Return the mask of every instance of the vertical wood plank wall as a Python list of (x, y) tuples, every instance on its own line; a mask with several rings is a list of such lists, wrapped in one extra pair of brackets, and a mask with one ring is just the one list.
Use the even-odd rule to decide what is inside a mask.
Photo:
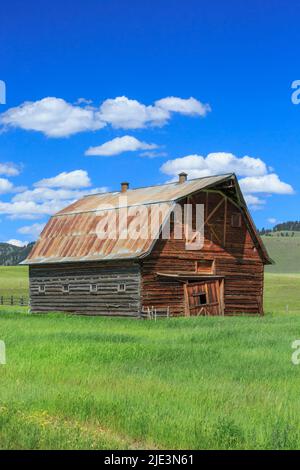
[[(161, 272), (175, 273), (179, 271), (195, 272), (195, 261), (203, 259), (215, 259), (214, 268), (215, 274), (225, 277), (224, 295), (225, 305), (225, 314), (246, 313), (252, 314), (263, 313), (262, 309), (264, 265), (244, 220), (242, 219), (241, 227), (231, 227), (231, 216), (240, 210), (228, 200), (227, 204), (222, 204), (205, 226), (205, 241), (203, 249), (199, 251), (186, 251), (184, 240), (158, 240), (151, 254), (142, 261), (142, 304), (146, 306), (154, 306), (162, 308), (166, 305), (170, 305), (170, 314), (175, 315), (185, 315), (184, 285), (174, 280), (159, 278), (156, 273)], [(194, 198), (194, 203), (205, 204), (205, 212), (207, 218), (223, 198), (218, 194), (212, 194), (202, 193)], [(208, 273), (206, 268), (204, 274)]]

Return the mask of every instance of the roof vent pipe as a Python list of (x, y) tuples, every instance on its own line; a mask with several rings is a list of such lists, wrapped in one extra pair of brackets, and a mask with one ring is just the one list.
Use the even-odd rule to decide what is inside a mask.
[(178, 175), (179, 177), (179, 184), (185, 183), (187, 180), (187, 175), (188, 177), (187, 173), (183, 172), (182, 172)]
[(122, 182), (121, 185), (121, 192), (123, 193), (127, 192), (127, 191), (129, 187), (129, 183), (127, 182)]

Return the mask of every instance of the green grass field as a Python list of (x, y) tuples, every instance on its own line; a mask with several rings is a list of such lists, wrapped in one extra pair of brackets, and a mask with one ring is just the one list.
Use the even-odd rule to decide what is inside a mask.
[(275, 264), (270, 266), (266, 266), (266, 272), (275, 273), (300, 273), (300, 232), (295, 232), (295, 237), (283, 237), (274, 235), (270, 237), (271, 236), (263, 236), (262, 238), (271, 258), (275, 261)]
[[(121, 319), (56, 315), (28, 315), (25, 308), (0, 308), (0, 340), (6, 341), (7, 365), (0, 365), (0, 449), (80, 449), (136, 449), (140, 448), (235, 449), (289, 449), (300, 448), (300, 416), (299, 383), (300, 366), (292, 365), (291, 358), (293, 341), (300, 338), (300, 302), (299, 297), (300, 275), (266, 274), (265, 317), (198, 318), (161, 320), (156, 322)], [(26, 271), (22, 268), (15, 268), (13, 278), (19, 273), (26, 287)], [(12, 288), (7, 280), (10, 272), (6, 267), (6, 274), (0, 273), (8, 288)]]
[(0, 266), (0, 296), (8, 296), (12, 295), (21, 296), (28, 296), (28, 266)]

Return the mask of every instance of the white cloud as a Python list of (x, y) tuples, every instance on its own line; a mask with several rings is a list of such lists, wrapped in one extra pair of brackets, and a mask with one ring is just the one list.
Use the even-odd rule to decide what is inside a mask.
[(42, 231), (45, 225), (45, 223), (35, 223), (33, 224), (28, 226), (24, 226), (18, 229), (18, 233), (25, 235), (29, 235), (33, 237), (33, 239), (37, 239), (40, 234)]
[(47, 137), (66, 137), (79, 132), (88, 131), (94, 131), (102, 128), (106, 125), (100, 118), (99, 114), (95, 112), (93, 108), (76, 106), (68, 103), (63, 99), (52, 97), (48, 97), (35, 102), (26, 102), (17, 107), (11, 108), (0, 115), (0, 122), (3, 126), (43, 132)]
[(196, 154), (190, 155), (165, 162), (161, 167), (161, 171), (165, 174), (171, 177), (170, 181), (177, 181), (179, 172), (185, 171), (190, 179), (220, 174), (235, 173), (237, 176), (242, 177), (239, 181), (247, 203), (253, 210), (263, 209), (266, 201), (252, 193), (265, 194), (293, 194), (294, 190), (290, 184), (281, 181), (278, 175), (274, 173), (269, 173), (270, 169), (261, 159), (248, 156), (238, 157), (230, 153), (219, 152), (217, 153), (211, 153), (205, 157)]
[(2, 194), (9, 193), (14, 191), (14, 185), (8, 180), (4, 178), (0, 178), (0, 194)]
[(134, 129), (143, 128), (147, 126), (163, 126), (170, 119), (170, 113), (162, 108), (153, 106), (147, 106), (135, 100), (131, 100), (124, 96), (113, 99), (108, 99), (104, 101), (100, 108), (100, 114), (102, 119), (106, 122), (110, 124), (115, 128)]
[(16, 164), (12, 163), (0, 163), (0, 175), (9, 176), (18, 176), (20, 173), (20, 169)]
[(196, 154), (190, 155), (165, 162), (161, 167), (161, 171), (166, 174), (175, 178), (177, 178), (177, 174), (184, 170), (188, 174), (190, 178), (195, 178), (208, 176), (218, 174), (235, 173), (239, 176), (259, 176), (267, 173), (267, 166), (260, 158), (256, 158), (245, 156), (240, 158), (230, 153), (220, 152), (215, 153), (210, 153), (205, 157)]
[(92, 190), (78, 191), (53, 190), (48, 188), (41, 188), (43, 191), (32, 190), (28, 190), (22, 194), (15, 195), (10, 202), (0, 202), (0, 214), (6, 215), (11, 219), (30, 220), (34, 220), (53, 215), (77, 200), (89, 194), (94, 194), (108, 191), (107, 188), (96, 188)]
[(168, 97), (157, 101), (152, 105), (146, 105), (135, 100), (123, 96), (112, 99), (107, 99), (98, 107), (91, 106), (90, 101), (80, 97), (73, 105), (63, 99), (54, 97), (47, 97), (34, 102), (25, 102), (19, 106), (9, 109), (0, 115), (0, 124), (4, 128), (20, 128), (26, 130), (39, 131), (52, 138), (66, 137), (81, 132), (98, 130), (109, 124), (114, 128), (131, 129), (136, 129), (154, 126), (163, 126), (169, 121), (173, 113), (177, 113), (192, 116), (205, 116), (210, 109), (209, 105), (203, 104), (194, 98), (184, 99), (177, 97)]
[(94, 102), (92, 100), (81, 97), (82, 98), (78, 98), (75, 102), (74, 104), (78, 105), (77, 104), (81, 105), (79, 104), (85, 104), (90, 105)]
[(135, 100), (123, 96), (112, 99), (108, 99), (104, 101), (100, 108), (101, 119), (116, 128), (133, 129), (143, 128), (149, 126), (162, 126), (166, 124), (171, 117), (171, 113), (175, 112), (186, 115), (195, 116), (205, 116), (210, 110), (209, 105), (203, 104), (194, 98), (184, 99), (176, 97), (169, 97), (156, 101), (153, 105), (147, 106)]
[(11, 239), (6, 242), (7, 243), (14, 246), (19, 247), (23, 247), (28, 245), (28, 241), (23, 241), (15, 239)]
[(124, 152), (142, 150), (147, 150), (156, 149), (158, 146), (155, 144), (151, 144), (141, 141), (134, 137), (126, 135), (127, 136), (119, 137), (115, 138), (99, 146), (95, 147), (90, 147), (85, 153), (86, 156), (112, 156), (120, 154)]
[(87, 187), (91, 186), (91, 181), (89, 177), (87, 172), (83, 170), (77, 170), (70, 172), (63, 172), (56, 176), (51, 178), (45, 178), (34, 184), (35, 187), (42, 188), (58, 188), (73, 189)]
[(140, 157), (154, 158), (161, 157), (167, 157), (169, 153), (165, 152), (150, 151), (146, 151), (141, 153), (140, 152)]
[[(44, 179), (34, 184), (34, 189), (29, 189), (25, 188), (22, 192), (14, 195), (10, 202), (0, 202), (0, 213), (5, 215), (12, 219), (34, 220), (43, 218), (47, 216), (51, 216), (72, 203), (88, 194), (92, 194), (105, 192), (109, 189), (105, 187), (95, 188), (91, 189), (86, 187), (92, 185), (87, 172), (82, 170), (77, 170), (69, 173), (62, 173), (52, 178)], [(33, 227), (35, 228), (38, 226), (34, 224)]]
[(250, 194), (246, 194), (245, 197), (246, 202), (248, 206), (254, 210), (258, 210), (263, 208), (263, 207), (266, 203), (266, 201), (256, 196), (254, 196)]
[(14, 202), (36, 202), (38, 203), (52, 200), (53, 201), (67, 200), (79, 198), (91, 191), (72, 190), (64, 189), (55, 189), (43, 187), (39, 187), (32, 190), (27, 190), (14, 196), (12, 200)]
[(34, 201), (13, 201), (11, 202), (0, 202), (0, 214), (7, 215), (10, 219), (17, 220), (15, 219), (32, 220), (42, 218), (42, 217), (52, 215), (62, 209), (67, 205), (65, 201), (52, 201), (46, 202), (42, 204), (35, 203)]
[(241, 188), (245, 193), (256, 193), (289, 194), (293, 194), (294, 191), (291, 185), (281, 181), (277, 174), (272, 173), (263, 176), (251, 177), (245, 177), (239, 181)]
[(192, 97), (188, 99), (184, 99), (172, 96), (170, 97), (164, 98), (155, 102), (155, 106), (170, 112), (175, 112), (186, 115), (195, 116), (202, 116), (202, 117), (206, 116), (209, 111), (211, 111), (211, 108), (209, 104), (204, 104)]
[(273, 225), (276, 224), (277, 220), (276, 218), (271, 218), (273, 217), (267, 219), (267, 221), (271, 224)]

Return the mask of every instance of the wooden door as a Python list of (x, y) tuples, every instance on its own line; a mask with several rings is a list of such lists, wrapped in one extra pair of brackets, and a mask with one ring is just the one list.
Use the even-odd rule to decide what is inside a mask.
[(206, 315), (204, 316), (223, 315), (224, 313), (224, 308), (223, 279), (219, 280), (210, 280), (194, 283), (189, 283), (185, 285), (186, 293), (186, 300), (188, 304), (186, 311), (187, 315), (195, 316)]

